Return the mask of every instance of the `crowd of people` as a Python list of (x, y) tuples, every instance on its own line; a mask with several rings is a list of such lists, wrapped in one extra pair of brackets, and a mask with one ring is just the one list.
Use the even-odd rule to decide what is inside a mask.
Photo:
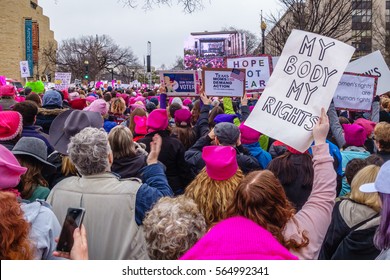
[[(257, 97), (229, 98), (210, 98), (203, 91), (198, 98), (167, 97), (164, 85), (158, 89), (136, 88), (71, 88), (61, 91), (49, 88), (42, 94), (33, 93), (29, 88), (18, 94), (12, 86), (0, 86), (0, 259), (14, 259), (175, 260), (205, 259), (288, 260), (340, 259), (351, 260), (390, 259), (390, 93), (373, 99), (371, 112), (352, 112), (336, 110), (332, 103), (328, 110), (322, 109), (321, 116), (313, 131), (313, 146), (303, 153), (244, 124), (257, 102)], [(86, 209), (82, 226), (73, 232), (74, 243), (71, 252), (58, 252), (55, 245), (69, 207)]]

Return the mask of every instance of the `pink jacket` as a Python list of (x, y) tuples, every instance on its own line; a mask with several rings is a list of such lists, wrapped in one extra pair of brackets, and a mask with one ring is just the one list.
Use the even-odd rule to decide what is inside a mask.
[(332, 211), (335, 202), (336, 192), (336, 173), (333, 166), (333, 158), (330, 156), (328, 144), (320, 144), (312, 147), (313, 152), (314, 174), (314, 180), (312, 192), (307, 201), (302, 208), (286, 225), (284, 233), (284, 237), (288, 239), (292, 238), (300, 242), (302, 236), (301, 232), (305, 231), (309, 241), (309, 245), (298, 251), (290, 250), (291, 253), (302, 259), (308, 260), (317, 259), (319, 254), (320, 249), (328, 228), (330, 224)]

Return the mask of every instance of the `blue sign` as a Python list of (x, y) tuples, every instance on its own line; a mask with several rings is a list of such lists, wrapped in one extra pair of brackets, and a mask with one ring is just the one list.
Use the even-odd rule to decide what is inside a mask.
[(26, 19), (25, 22), (25, 38), (26, 56), (26, 60), (28, 61), (30, 73), (30, 77), (33, 76), (33, 45), (32, 26), (32, 20), (30, 19)]
[(196, 79), (194, 71), (178, 71), (176, 72), (172, 71), (160, 72), (161, 80), (165, 85), (167, 92), (167, 96), (197, 96), (197, 86)]

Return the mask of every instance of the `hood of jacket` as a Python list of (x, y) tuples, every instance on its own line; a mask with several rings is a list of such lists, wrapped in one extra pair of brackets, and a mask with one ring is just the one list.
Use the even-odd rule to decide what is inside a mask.
[(146, 165), (146, 156), (142, 154), (140, 154), (133, 157), (126, 157), (118, 159), (114, 159), (114, 161), (111, 167), (112, 172), (119, 174), (122, 178), (129, 178), (134, 177), (141, 178), (140, 170)]

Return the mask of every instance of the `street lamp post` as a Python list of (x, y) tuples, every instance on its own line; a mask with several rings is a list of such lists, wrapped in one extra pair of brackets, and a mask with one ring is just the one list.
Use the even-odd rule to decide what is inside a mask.
[(261, 53), (264, 54), (265, 54), (265, 33), (267, 26), (264, 20), (263, 21), (262, 10), (261, 13), (261, 23), (260, 27), (262, 32), (262, 46)]

